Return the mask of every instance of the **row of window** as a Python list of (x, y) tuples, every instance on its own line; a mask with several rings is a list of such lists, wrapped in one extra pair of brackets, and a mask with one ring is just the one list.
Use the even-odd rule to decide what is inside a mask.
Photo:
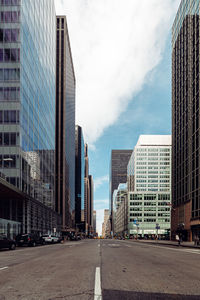
[(20, 60), (20, 49), (16, 48), (7, 48), (3, 49), (0, 49), (0, 63), (5, 62), (19, 62)]
[[(172, 204), (169, 202), (157, 202), (158, 206), (169, 206)], [(142, 202), (130, 202), (130, 206), (142, 206), (143, 204)], [(144, 207), (145, 206), (156, 206), (156, 202), (154, 202), (150, 201), (152, 202), (144, 202)]]
[(20, 5), (21, 0), (0, 0), (1, 5), (10, 6), (15, 6)]
[(141, 152), (137, 153), (137, 156), (148, 156), (146, 155), (151, 156), (159, 156), (157, 155), (164, 156), (170, 156), (170, 153), (161, 152), (160, 154), (157, 152), (152, 152), (148, 153), (144, 152), (139, 153)]
[(15, 43), (20, 41), (20, 30), (18, 29), (4, 29), (0, 28), (0, 42), (6, 42), (4, 43), (10, 42), (8, 43), (12, 42), (16, 42)]
[(0, 81), (19, 81), (20, 79), (20, 69), (18, 68), (13, 68), (11, 69), (0, 69)]
[(9, 110), (2, 111), (1, 109), (0, 114), (0, 124), (19, 124), (19, 111), (13, 110), (11, 110), (7, 111)]
[(0, 16), (1, 23), (19, 23), (20, 21), (20, 11), (5, 11), (1, 12), (1, 18)]
[(0, 168), (16, 168), (16, 164), (18, 156), (16, 155), (0, 155)]
[[(148, 184), (149, 183), (153, 183), (164, 182), (169, 182), (169, 180), (159, 180), (159, 181), (155, 179), (152, 179), (148, 180)], [(142, 182), (144, 182), (142, 183), (147, 182), (147, 180), (147, 179), (140, 179), (135, 181), (138, 183)]]
[(20, 88), (18, 87), (0, 87), (0, 101), (4, 101), (8, 100), (13, 101), (18, 101), (20, 98)]
[(11, 132), (7, 133), (6, 132), (4, 133), (0, 133), (0, 146), (17, 146), (15, 145), (19, 144), (19, 133), (13, 132), (15, 133), (9, 133)]
[[(143, 196), (139, 194), (130, 194), (130, 200), (142, 200), (143, 198)], [(158, 194), (158, 200), (170, 200), (170, 194)], [(154, 200), (156, 199), (156, 195), (147, 194), (149, 195), (144, 195), (144, 200)]]
[[(137, 175), (137, 179), (140, 178), (147, 178), (145, 179), (149, 178), (148, 179), (154, 178), (158, 179), (159, 176), (157, 175), (151, 175), (147, 174), (145, 175)], [(167, 179), (171, 177), (168, 175), (160, 175), (161, 180), (162, 179)], [(140, 174), (140, 172), (137, 172), (137, 174)]]
[[(155, 161), (154, 163), (154, 161), (150, 161), (141, 162), (137, 161), (136, 164), (137, 165), (147, 165), (147, 162), (148, 162), (148, 165), (158, 165), (159, 163), (159, 161)], [(160, 165), (170, 165), (170, 162), (160, 161)]]
[(158, 148), (160, 149), (157, 148), (137, 148), (137, 152), (144, 152), (148, 151), (149, 152), (158, 152), (160, 150), (160, 152), (170, 152), (170, 149), (168, 148)]
[(19, 177), (6, 177), (6, 180), (11, 184), (19, 188)]
[[(157, 222), (157, 220), (155, 219), (144, 219), (144, 222), (148, 222), (152, 223)], [(163, 223), (161, 222), (168, 223), (170, 222), (170, 217), (169, 219), (159, 219), (158, 221), (160, 222)]]
[(164, 212), (166, 213), (167, 211), (168, 213), (167, 217), (168, 216), (170, 216), (170, 208), (166, 207), (168, 208), (164, 207), (146, 207), (140, 206), (142, 207), (130, 207), (129, 211), (132, 212), (143, 211), (147, 213), (148, 211), (148, 213), (155, 212), (156, 214), (156, 210), (158, 213)]
[[(146, 220), (145, 218), (143, 222), (141, 219), (137, 219), (137, 222), (141, 222), (156, 223), (156, 222), (163, 223), (169, 223), (170, 222), (170, 218), (164, 219), (158, 219), (158, 220), (154, 218), (146, 218)], [(130, 218), (130, 222), (134, 222), (135, 220), (136, 219)]]

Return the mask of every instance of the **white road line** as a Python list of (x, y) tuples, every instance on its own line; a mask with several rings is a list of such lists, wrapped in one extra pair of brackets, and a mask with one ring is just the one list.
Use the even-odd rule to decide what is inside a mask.
[(96, 267), (95, 280), (95, 285), (94, 296), (94, 300), (102, 300), (101, 285), (100, 269), (100, 267)]
[(0, 267), (0, 271), (6, 269), (8, 269), (8, 267), (2, 267), (1, 269)]

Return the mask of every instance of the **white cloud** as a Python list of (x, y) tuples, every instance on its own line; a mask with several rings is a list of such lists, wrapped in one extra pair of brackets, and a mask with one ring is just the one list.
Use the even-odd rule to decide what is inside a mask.
[(97, 187), (98, 188), (106, 182), (109, 182), (109, 176), (108, 175), (104, 175), (106, 176), (99, 177), (95, 179), (94, 180), (94, 189), (96, 192)]
[(77, 98), (76, 106), (77, 110), (77, 123), (83, 127), (86, 141), (92, 144), (102, 135), (105, 129), (113, 124), (126, 109), (129, 102), (142, 87), (149, 72), (155, 68), (161, 60), (167, 36), (171, 28), (173, 19), (178, 7), (180, 0), (100, 0), (56, 0), (57, 14), (67, 14), (69, 31), (76, 76), (77, 88), (76, 94)]

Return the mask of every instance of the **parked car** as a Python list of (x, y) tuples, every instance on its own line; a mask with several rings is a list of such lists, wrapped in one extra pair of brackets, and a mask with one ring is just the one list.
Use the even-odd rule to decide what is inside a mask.
[(38, 244), (43, 245), (45, 244), (45, 240), (40, 236), (37, 234), (21, 234), (23, 235), (19, 235), (16, 237), (17, 245), (20, 246), (25, 246), (23, 245), (32, 246), (34, 247)]
[(3, 235), (0, 235), (0, 249), (7, 248), (11, 250), (15, 250), (16, 246), (16, 242), (14, 240), (10, 239)]
[(47, 243), (57, 243), (61, 242), (62, 239), (59, 237), (54, 235), (48, 234), (47, 235), (43, 235), (42, 237), (45, 241)]

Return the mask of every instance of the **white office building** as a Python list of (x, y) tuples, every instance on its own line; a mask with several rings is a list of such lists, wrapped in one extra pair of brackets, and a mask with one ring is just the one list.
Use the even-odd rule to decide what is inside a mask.
[(130, 235), (148, 236), (157, 235), (157, 234), (161, 236), (169, 234), (171, 217), (170, 218), (171, 192), (171, 135), (141, 135), (135, 147), (129, 162), (127, 170), (128, 188), (128, 231)]

